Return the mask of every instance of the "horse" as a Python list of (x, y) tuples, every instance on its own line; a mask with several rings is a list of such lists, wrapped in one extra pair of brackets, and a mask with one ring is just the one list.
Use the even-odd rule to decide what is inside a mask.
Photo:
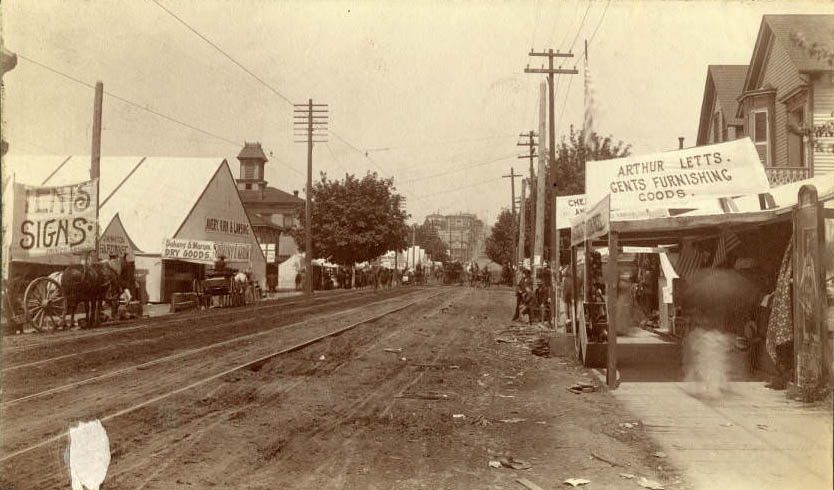
[(91, 327), (100, 326), (102, 301), (110, 300), (112, 319), (117, 317), (119, 302), (119, 296), (125, 288), (132, 288), (135, 284), (135, 267), (131, 267), (126, 260), (126, 255), (90, 264), (69, 266), (55, 278), (61, 286), (67, 301), (67, 309), (70, 319), (68, 325), (65, 317), (61, 320), (65, 328), (71, 327), (75, 322), (74, 316), (79, 303), (84, 303), (85, 310), (86, 326)]

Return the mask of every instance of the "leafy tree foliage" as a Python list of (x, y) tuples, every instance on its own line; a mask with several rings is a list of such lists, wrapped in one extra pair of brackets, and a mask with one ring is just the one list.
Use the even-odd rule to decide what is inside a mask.
[[(312, 235), (313, 257), (325, 259), (335, 264), (346, 266), (375, 259), (389, 250), (403, 250), (407, 244), (408, 228), (405, 221), (408, 216), (400, 205), (401, 196), (395, 192), (393, 179), (379, 178), (376, 173), (370, 172), (360, 179), (349, 174), (342, 180), (329, 180), (323, 172), (319, 181), (314, 183), (312, 193)], [(306, 222), (304, 208), (298, 212), (300, 224), (292, 233), (300, 250), (304, 249)]]
[(448, 246), (438, 235), (436, 229), (427, 225), (419, 225), (415, 228), (414, 233), (416, 240), (416, 245), (422, 248), (430, 256), (432, 261), (445, 262), (448, 260)]
[[(588, 144), (584, 143), (584, 130), (577, 130), (571, 125), (569, 135), (563, 135), (555, 150), (556, 162), (555, 169), (548, 161), (547, 170), (548, 174), (554, 171), (557, 185), (557, 192), (558, 196), (581, 194), (585, 193), (585, 167), (586, 161), (606, 160), (624, 157), (629, 155), (631, 146), (621, 141), (615, 142), (611, 136), (602, 137), (595, 133), (591, 133)], [(524, 210), (525, 214), (525, 247), (527, 257), (531, 257), (534, 243), (533, 228), (533, 221), (535, 210), (535, 202), (528, 191), (528, 199)], [(545, 199), (545, 230), (551, 230), (552, 191), (549, 187)], [(560, 249), (565, 253), (561, 258), (566, 259), (569, 242), (568, 233), (562, 232), (561, 237)], [(544, 259), (549, 261), (550, 234), (546, 233), (544, 239)]]
[(514, 240), (518, 229), (513, 219), (513, 214), (507, 210), (503, 210), (499, 215), (486, 242), (486, 255), (494, 262), (501, 265), (515, 262), (514, 257)]

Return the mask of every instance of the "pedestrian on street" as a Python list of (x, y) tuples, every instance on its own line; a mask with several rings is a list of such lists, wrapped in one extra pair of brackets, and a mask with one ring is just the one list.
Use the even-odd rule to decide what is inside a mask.
[(514, 315), (512, 319), (514, 321), (519, 319), (521, 305), (525, 303), (527, 295), (529, 294), (532, 285), (529, 268), (524, 268), (521, 280), (519, 282), (516, 291), (516, 302)]

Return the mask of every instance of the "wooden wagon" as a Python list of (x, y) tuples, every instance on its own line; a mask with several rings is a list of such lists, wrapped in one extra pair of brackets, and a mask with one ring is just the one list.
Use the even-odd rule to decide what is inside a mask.
[(234, 270), (226, 270), (222, 271), (210, 271), (204, 279), (194, 279), (194, 291), (197, 296), (199, 305), (204, 308), (209, 308), (214, 297), (219, 297), (219, 306), (223, 307), (234, 306), (242, 306), (246, 304), (246, 286), (235, 282), (234, 277), (238, 272)]
[(48, 275), (64, 270), (65, 266), (61, 265), (13, 261), (9, 265), (10, 271), (9, 278), (3, 282), (2, 294), (3, 298), (3, 315), (7, 330), (13, 333), (23, 332), (26, 327), (31, 327), (37, 331), (51, 331), (63, 326), (64, 318), (67, 312), (67, 301), (59, 282)]

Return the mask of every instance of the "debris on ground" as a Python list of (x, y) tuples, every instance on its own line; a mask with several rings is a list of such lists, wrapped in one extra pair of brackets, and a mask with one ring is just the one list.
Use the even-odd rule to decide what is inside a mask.
[(733, 424), (729, 422), (727, 423), (721, 424), (721, 426), (726, 427), (731, 427), (735, 424)]
[(621, 467), (625, 466), (619, 463), (612, 457), (592, 451), (590, 454), (592, 458), (605, 462), (612, 466)]
[(627, 473), (620, 473), (619, 476), (626, 479), (634, 479), (635, 477), (635, 475)]
[(483, 426), (488, 426), (490, 423), (489, 419), (488, 419), (482, 415), (477, 416), (472, 422), (472, 425)]
[(401, 357), (400, 360), (404, 362), (407, 361), (407, 358), (403, 357)]
[(386, 351), (384, 352), (396, 353), (400, 353), (402, 352), (402, 348), (386, 348), (382, 350)]
[(434, 400), (439, 400), (448, 399), (449, 395), (445, 393), (433, 392), (424, 392), (420, 393), (403, 393), (397, 396), (397, 398), (409, 398), (413, 399)]
[(321, 361), (325, 361), (326, 359), (327, 358), (323, 355), (321, 355), (318, 360)]
[(502, 466), (513, 469), (518, 470), (530, 469), (532, 466), (529, 462), (521, 460), (514, 459), (513, 457), (508, 457), (506, 458), (501, 458), (500, 463), (501, 461)]
[(526, 489), (531, 490), (544, 490), (540, 486), (534, 483), (529, 480), (522, 478), (518, 479), (516, 479), (516, 482), (525, 487)]
[(587, 382), (579, 381), (567, 389), (571, 392), (577, 394), (593, 392), (597, 392), (597, 388), (594, 384)]
[(506, 337), (496, 337), (495, 339), (496, 343), (517, 343), (518, 339), (514, 337), (510, 338)]
[(648, 479), (642, 476), (637, 483), (641, 486), (653, 490), (664, 490), (665, 488), (663, 485), (653, 480)]
[(509, 419), (503, 419), (499, 422), (513, 424), (518, 423), (526, 421), (526, 419), (522, 418), (511, 418)]
[(500, 398), (515, 398), (515, 395), (510, 395), (496, 394), (495, 396), (499, 397)]
[(540, 337), (534, 341), (532, 346), (531, 351), (534, 355), (542, 357), (548, 357), (550, 353), (549, 340), (546, 338)]
[(456, 419), (462, 419), (466, 417), (464, 414), (453, 414), (452, 417)]
[(502, 466), (501, 462), (499, 461), (489, 461), (488, 466), (494, 468), (501, 468)]
[(591, 483), (591, 481), (586, 479), (578, 478), (571, 478), (564, 481), (565, 484), (568, 484), (574, 487)]
[(620, 428), (625, 429), (631, 429), (639, 425), (640, 424), (634, 423), (620, 423), (619, 426)]
[(666, 453), (661, 451), (658, 451), (654, 453), (651, 455), (657, 458), (665, 458), (667, 457)]
[(757, 428), (761, 430), (767, 431), (768, 429), (768, 425), (764, 424), (757, 424)]

